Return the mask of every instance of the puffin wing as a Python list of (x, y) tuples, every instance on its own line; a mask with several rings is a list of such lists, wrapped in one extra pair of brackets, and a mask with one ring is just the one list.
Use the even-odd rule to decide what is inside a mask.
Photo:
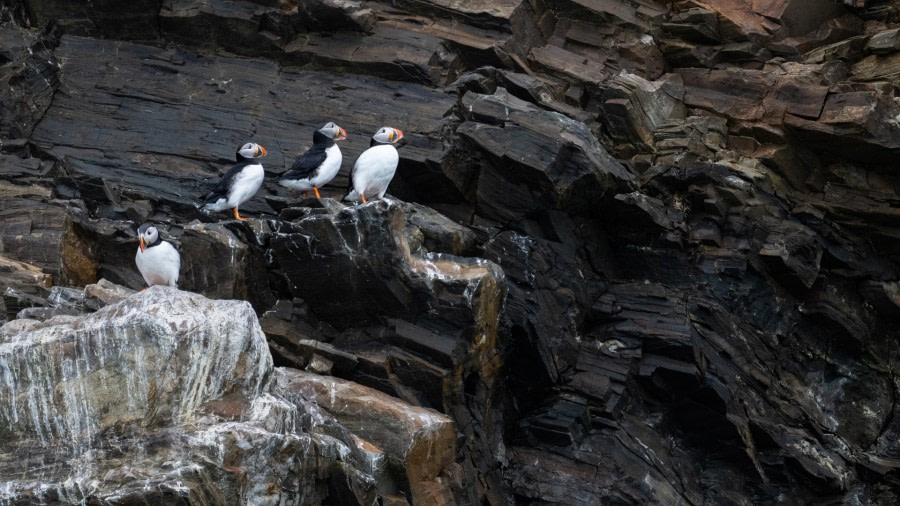
[(320, 167), (325, 160), (327, 156), (324, 146), (320, 145), (313, 145), (294, 162), (290, 170), (281, 175), (281, 179), (293, 180), (300, 179), (310, 179), (315, 176), (314, 171)]
[(223, 198), (228, 198), (228, 193), (231, 186), (237, 175), (248, 165), (248, 161), (242, 161), (242, 162), (235, 164), (222, 178), (215, 187), (202, 197), (202, 200), (207, 203)]

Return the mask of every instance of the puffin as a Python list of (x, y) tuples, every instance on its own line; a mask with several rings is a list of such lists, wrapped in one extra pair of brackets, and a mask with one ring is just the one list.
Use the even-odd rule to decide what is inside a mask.
[(253, 197), (262, 184), (264, 177), (264, 170), (258, 158), (266, 156), (267, 152), (265, 148), (255, 143), (246, 143), (236, 151), (237, 163), (231, 167), (218, 184), (208, 193), (202, 197), (203, 204), (202, 209), (207, 212), (219, 212), (231, 207), (235, 219), (240, 220), (246, 219), (239, 215), (238, 207), (243, 203)]
[(279, 184), (287, 188), (301, 190), (308, 196), (308, 190), (313, 189), (316, 198), (320, 198), (319, 188), (331, 181), (340, 170), (342, 161), (342, 154), (336, 142), (347, 138), (346, 131), (333, 122), (329, 122), (313, 133), (313, 145), (300, 156), (293, 164), (290, 170), (283, 174), (279, 180)]
[(161, 240), (157, 228), (151, 224), (145, 223), (138, 228), (138, 238), (139, 244), (135, 259), (137, 267), (148, 286), (159, 285), (176, 287), (179, 274), (181, 261), (179, 253), (171, 243)]
[(386, 126), (379, 129), (373, 136), (370, 142), (370, 147), (359, 155), (351, 171), (348, 189), (348, 194), (345, 199), (356, 200), (354, 191), (364, 203), (369, 203), (365, 195), (369, 195), (369, 199), (382, 199), (395, 173), (399, 160), (399, 155), (395, 146), (403, 137), (403, 132), (398, 129)]

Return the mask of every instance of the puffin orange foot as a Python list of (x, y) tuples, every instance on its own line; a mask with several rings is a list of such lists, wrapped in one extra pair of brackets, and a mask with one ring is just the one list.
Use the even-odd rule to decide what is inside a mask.
[(365, 198), (364, 194), (360, 194), (361, 199), (364, 204), (368, 203), (367, 202), (366, 198)]
[(312, 188), (314, 189), (315, 195), (317, 199), (320, 199), (321, 197), (319, 191), (317, 187)]
[(242, 221), (247, 220), (247, 218), (241, 217), (239, 214), (238, 208), (234, 208), (233, 211), (233, 215), (236, 220)]

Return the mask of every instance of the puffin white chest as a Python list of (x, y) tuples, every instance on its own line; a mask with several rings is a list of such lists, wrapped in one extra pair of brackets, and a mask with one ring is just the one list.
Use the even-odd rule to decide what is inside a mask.
[(159, 285), (176, 286), (180, 270), (180, 256), (177, 250), (170, 243), (163, 241), (158, 244), (148, 247), (143, 251), (138, 248), (135, 259), (137, 267), (148, 286)]
[(342, 154), (336, 143), (325, 150), (326, 157), (319, 168), (316, 172), (315, 176), (310, 179), (311, 185), (320, 187), (329, 182), (335, 177), (341, 168), (342, 160)]
[(264, 178), (264, 171), (263, 166), (259, 163), (246, 165), (234, 178), (228, 190), (228, 195), (227, 206), (234, 208), (253, 197), (258, 190), (262, 183)]
[(372, 198), (381, 198), (386, 191), (395, 173), (399, 160), (399, 154), (393, 145), (378, 145), (370, 148), (361, 154), (355, 165), (353, 176), (353, 187), (359, 193)]

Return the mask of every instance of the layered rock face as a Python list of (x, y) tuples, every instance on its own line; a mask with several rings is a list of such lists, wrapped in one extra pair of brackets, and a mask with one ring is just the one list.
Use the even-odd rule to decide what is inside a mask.
[[(900, 157), (900, 11), (894, 2), (805, 0), (667, 2), (604, 0), (206, 2), (189, 0), (120, 4), (18, 1), (0, 8), (0, 215), (0, 277), (5, 311), (2, 450), (5, 499), (79, 502), (85, 498), (200, 502), (541, 504), (897, 503), (899, 416), (898, 161)], [(383, 124), (403, 129), (408, 140), (387, 200), (357, 207), (341, 203), (351, 163)], [(344, 169), (318, 200), (301, 198), (275, 182), (311, 142), (312, 131), (330, 120), (347, 129)], [(257, 196), (240, 209), (254, 220), (205, 215), (195, 206), (247, 140), (267, 147), (267, 179)], [(158, 287), (116, 302), (143, 285), (133, 263), (136, 225), (152, 221), (183, 255), (180, 287), (227, 303)], [(253, 314), (258, 318), (276, 368), (274, 374)], [(198, 304), (205, 318), (178, 305)]]
[[(393, 467), (411, 470), (404, 487), (418, 501), (448, 493), (434, 478), (452, 461), (456, 441), (453, 421), (432, 410), (416, 408), (372, 389), (337, 379), (326, 379), (293, 369), (274, 369), (264, 334), (250, 305), (242, 301), (216, 301), (168, 287), (154, 287), (84, 317), (58, 315), (47, 320), (18, 319), (0, 328), (0, 363), (2, 367), (2, 488), (0, 499), (7, 503), (111, 503), (320, 504), (325, 501), (371, 503), (378, 492), (385, 497), (396, 491)], [(110, 286), (94, 285), (85, 294), (110, 293)], [(366, 423), (360, 424), (353, 407), (365, 413)]]

